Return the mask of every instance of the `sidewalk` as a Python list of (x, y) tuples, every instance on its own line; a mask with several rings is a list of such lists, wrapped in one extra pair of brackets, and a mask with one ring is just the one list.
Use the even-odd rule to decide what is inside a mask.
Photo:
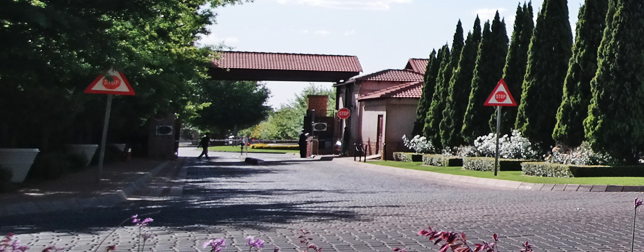
[(150, 180), (162, 171), (178, 167), (182, 159), (171, 161), (147, 159), (143, 158), (109, 164), (103, 167), (100, 184), (96, 182), (98, 168), (94, 166), (82, 172), (67, 175), (55, 180), (27, 181), (17, 191), (6, 193), (0, 193), (0, 217), (23, 214), (49, 212), (61, 210), (79, 210), (87, 208), (111, 206), (127, 200), (128, 196), (142, 187)]

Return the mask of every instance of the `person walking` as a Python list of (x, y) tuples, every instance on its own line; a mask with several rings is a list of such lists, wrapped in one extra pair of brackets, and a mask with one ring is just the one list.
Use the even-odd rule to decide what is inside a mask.
[(197, 147), (197, 148), (202, 147), (203, 147), (203, 151), (202, 152), (197, 158), (199, 159), (203, 156), (205, 155), (205, 156), (209, 161), (210, 159), (208, 155), (208, 149), (210, 140), (209, 135), (207, 132), (202, 139), (201, 137), (201, 139)]
[(306, 158), (307, 156), (307, 143), (308, 133), (305, 133), (303, 130), (299, 136), (299, 138), (298, 145), (299, 143), (300, 154), (301, 158)]

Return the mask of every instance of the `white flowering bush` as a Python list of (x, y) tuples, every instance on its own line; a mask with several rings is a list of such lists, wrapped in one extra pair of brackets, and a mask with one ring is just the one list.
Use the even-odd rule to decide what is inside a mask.
[(557, 146), (553, 148), (551, 153), (544, 160), (549, 163), (555, 163), (573, 165), (613, 165), (618, 164), (618, 161), (607, 154), (593, 151), (589, 143), (584, 141), (580, 146), (569, 150), (565, 150)]
[(435, 153), (436, 149), (432, 144), (426, 137), (418, 135), (414, 136), (411, 140), (407, 139), (406, 135), (403, 135), (402, 138), (405, 148), (406, 147), (413, 150), (417, 153)]
[[(532, 148), (532, 145), (528, 139), (522, 136), (518, 130), (513, 130), (511, 136), (505, 135), (499, 138), (499, 157), (507, 159), (535, 159), (540, 156), (538, 152)], [(496, 134), (491, 133), (486, 136), (479, 136), (474, 142), (474, 148), (478, 155), (478, 156), (493, 157), (496, 155)]]

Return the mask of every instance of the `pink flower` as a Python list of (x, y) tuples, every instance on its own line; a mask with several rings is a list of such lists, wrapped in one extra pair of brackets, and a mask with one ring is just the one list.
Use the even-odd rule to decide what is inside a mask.
[(636, 198), (635, 201), (635, 208), (637, 208), (643, 204), (643, 200), (642, 200), (638, 198)]

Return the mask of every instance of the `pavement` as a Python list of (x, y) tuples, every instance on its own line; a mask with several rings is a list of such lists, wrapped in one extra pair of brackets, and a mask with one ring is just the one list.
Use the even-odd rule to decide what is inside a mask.
[[(185, 169), (181, 169), (184, 163), (188, 157), (181, 157), (174, 160), (157, 160), (141, 158), (104, 165), (100, 182), (96, 183), (97, 173), (97, 167), (91, 167), (84, 171), (74, 174), (70, 174), (56, 180), (38, 181), (27, 181), (16, 191), (5, 193), (0, 193), (0, 217), (36, 213), (42, 213), (66, 210), (78, 210), (113, 206), (129, 200), (135, 199), (136, 195), (163, 195), (181, 196), (183, 188), (182, 181), (185, 176)], [(594, 185), (558, 184), (538, 184), (492, 179), (470, 177), (396, 168), (354, 161), (352, 157), (318, 156), (312, 159), (330, 160), (380, 173), (439, 181), (444, 183), (465, 184), (482, 187), (494, 187), (506, 189), (540, 191), (593, 192), (644, 192), (644, 186)], [(240, 159), (252, 165), (263, 165), (265, 160), (241, 155)], [(151, 182), (164, 184), (160, 186), (149, 186)]]

